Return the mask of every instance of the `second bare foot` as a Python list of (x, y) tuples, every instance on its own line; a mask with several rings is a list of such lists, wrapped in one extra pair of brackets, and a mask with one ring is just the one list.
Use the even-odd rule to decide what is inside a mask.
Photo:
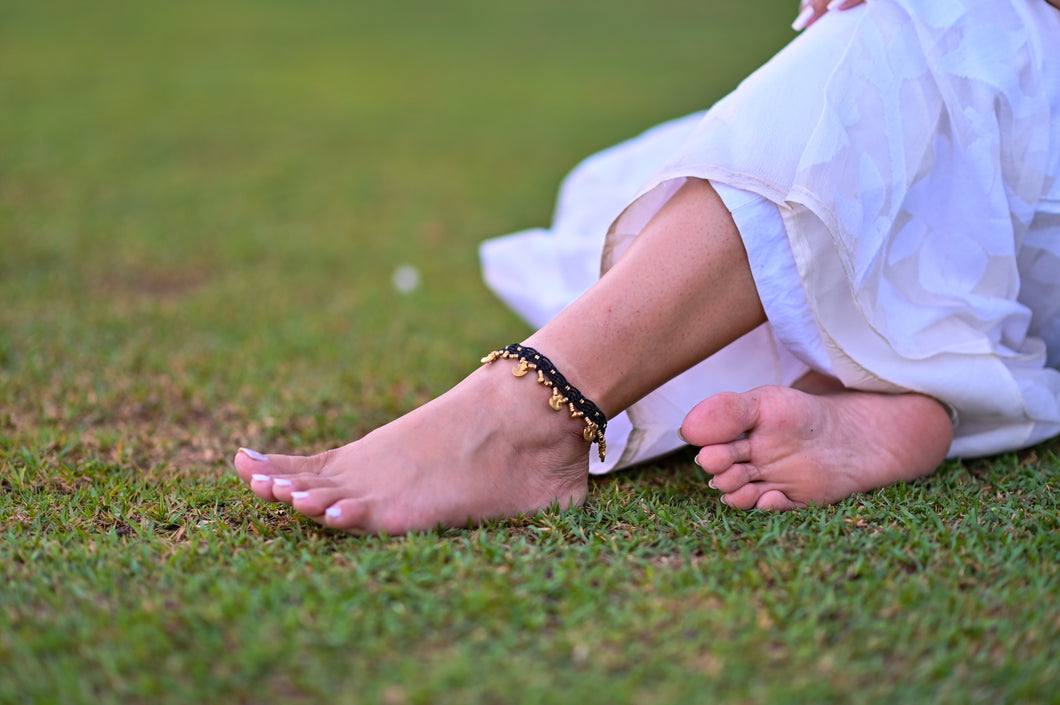
[(851, 495), (930, 474), (944, 458), (952, 441), (952, 424), (944, 407), (933, 399), (917, 394), (882, 394), (843, 389), (836, 385), (814, 385), (815, 394), (780, 386), (761, 387), (742, 394), (730, 393), (715, 395), (698, 404), (687, 416), (680, 431), (689, 443), (702, 447), (695, 460), (712, 477), (711, 486), (723, 493), (722, 500), (732, 507), (782, 510), (835, 503)]

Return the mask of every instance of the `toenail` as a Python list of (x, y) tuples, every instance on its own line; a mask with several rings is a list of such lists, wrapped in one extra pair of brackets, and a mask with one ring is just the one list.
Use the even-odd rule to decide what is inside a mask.
[(337, 506), (332, 506), (327, 509), (325, 513), (328, 518), (333, 519), (340, 519), (342, 514), (341, 508)]
[(273, 480), (274, 485), (280, 487), (288, 487), (292, 485), (291, 480), (283, 478), (277, 478)]
[(290, 496), (294, 499), (304, 499), (310, 496), (310, 491), (293, 491)]
[(267, 456), (257, 451), (247, 448), (240, 448), (239, 451), (243, 453), (253, 460), (261, 462), (268, 460)]
[(693, 457), (693, 461), (697, 466), (702, 467), (697, 455)]
[(708, 482), (708, 487), (712, 489), (717, 490), (717, 488), (715, 482), (713, 478), (711, 478)]
[(684, 436), (681, 428), (678, 428), (677, 433), (678, 436), (680, 440), (686, 444), (688, 444), (687, 440)]
[(261, 482), (266, 482), (270, 480), (270, 476), (262, 474), (252, 474), (252, 481)]

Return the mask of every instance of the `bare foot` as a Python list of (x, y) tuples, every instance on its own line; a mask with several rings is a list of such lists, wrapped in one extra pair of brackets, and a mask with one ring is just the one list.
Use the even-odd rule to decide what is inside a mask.
[(855, 494), (929, 474), (943, 461), (952, 440), (952, 422), (943, 406), (931, 398), (917, 394), (882, 394), (849, 390), (813, 379), (808, 392), (786, 387), (765, 386), (741, 394), (721, 393), (698, 404), (685, 418), (681, 431), (687, 442), (702, 447), (695, 460), (712, 477), (711, 486), (723, 493), (722, 501), (736, 508), (786, 510), (813, 504), (828, 505)]
[(264, 455), (243, 449), (235, 457), (236, 472), (262, 500), (283, 502), (324, 525), (356, 534), (386, 533), (391, 535), (440, 527), (465, 527), (485, 520), (536, 512), (556, 502), (563, 509), (582, 504), (587, 492), (589, 445), (581, 438), (585, 424), (549, 409), (549, 392), (530, 378), (513, 378), (510, 365), (499, 363), (482, 367), (444, 395), (348, 445), (313, 456)]

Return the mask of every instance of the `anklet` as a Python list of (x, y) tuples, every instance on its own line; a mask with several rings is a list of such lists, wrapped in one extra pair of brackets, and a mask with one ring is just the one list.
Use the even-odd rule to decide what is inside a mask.
[(523, 377), (531, 371), (537, 371), (537, 383), (553, 389), (549, 404), (554, 411), (561, 411), (566, 405), (573, 419), (583, 418), (586, 424), (583, 434), (584, 439), (591, 443), (597, 443), (600, 461), (604, 460), (606, 449), (605, 433), (607, 422), (605, 414), (591, 401), (587, 398), (558, 371), (550, 360), (535, 349), (517, 344), (512, 344), (500, 350), (492, 352), (480, 361), (484, 364), (490, 364), (499, 359), (517, 359), (518, 363), (512, 372), (515, 377)]

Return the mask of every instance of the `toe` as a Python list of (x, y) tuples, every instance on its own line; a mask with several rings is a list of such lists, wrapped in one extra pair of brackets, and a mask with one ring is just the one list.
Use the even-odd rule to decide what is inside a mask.
[(293, 475), (307, 474), (314, 475), (319, 474), (322, 463), (319, 455), (309, 456), (285, 455), (271, 454), (267, 456), (269, 465), (273, 468), (276, 474)]
[(711, 487), (727, 494), (735, 492), (749, 483), (753, 483), (761, 479), (761, 472), (758, 467), (750, 463), (733, 464), (728, 470), (714, 476), (711, 481)]
[(724, 503), (735, 508), (746, 510), (754, 509), (778, 511), (785, 511), (805, 507), (805, 505), (793, 501), (774, 485), (764, 482), (750, 482), (735, 490), (725, 494), (721, 498)]
[(272, 491), (277, 500), (287, 504), (293, 504), (292, 493), (323, 489), (331, 489), (339, 486), (333, 479), (312, 475), (277, 475), (272, 478)]
[(270, 474), (273, 469), (267, 456), (246, 448), (240, 448), (233, 460), (234, 467), (238, 475), (247, 483), (253, 483), (255, 476)]
[(264, 501), (271, 502), (277, 501), (273, 491), (273, 482), (272, 477), (266, 474), (260, 474), (254, 473), (245, 478), (254, 494)]
[(748, 439), (739, 439), (735, 442), (704, 446), (696, 455), (696, 463), (707, 473), (716, 475), (725, 472), (735, 464), (748, 462), (751, 458), (750, 445)]
[(804, 508), (806, 505), (799, 503), (793, 501), (782, 492), (778, 490), (769, 490), (761, 494), (755, 506), (756, 509), (775, 511), (787, 511), (795, 509)]
[(757, 398), (753, 392), (743, 393), (723, 393), (712, 396), (696, 405), (685, 417), (680, 430), (681, 435), (690, 445), (705, 446), (731, 443), (755, 426), (757, 415)]
[(295, 510), (312, 517), (319, 517), (324, 514), (328, 508), (347, 498), (349, 494), (348, 490), (338, 487), (323, 487), (320, 486), (305, 490), (295, 490), (290, 493), (291, 505)]
[(345, 498), (334, 503), (324, 511), (323, 520), (326, 526), (359, 535), (370, 532), (368, 504), (364, 500), (349, 498)]
[(735, 490), (724, 494), (721, 499), (726, 505), (743, 510), (749, 510), (755, 508), (758, 501), (767, 488), (763, 487), (760, 483), (747, 483)]

